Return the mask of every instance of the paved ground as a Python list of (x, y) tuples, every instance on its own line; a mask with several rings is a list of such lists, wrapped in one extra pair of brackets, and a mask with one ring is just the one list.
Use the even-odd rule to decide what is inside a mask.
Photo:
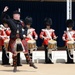
[(4, 74), (9, 75), (75, 75), (75, 64), (34, 64), (39, 67), (37, 68), (39, 69), (35, 69), (31, 67), (30, 68), (27, 64), (23, 64), (23, 66), (19, 67), (18, 66), (18, 70), (15, 74), (12, 70), (14, 68), (10, 66), (4, 66), (0, 65), (0, 75), (6, 75)]

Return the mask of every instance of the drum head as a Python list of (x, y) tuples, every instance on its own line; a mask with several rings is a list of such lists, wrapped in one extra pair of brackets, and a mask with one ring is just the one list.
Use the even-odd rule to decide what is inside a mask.
[(37, 42), (34, 40), (31, 40), (27, 41), (27, 43), (30, 43), (33, 44)]
[(67, 44), (74, 44), (75, 42), (73, 41), (68, 41)]
[(54, 40), (49, 40), (48, 43), (54, 44), (58, 43)]
[(8, 43), (9, 41), (9, 39), (7, 39), (3, 41), (5, 42), (3, 43)]

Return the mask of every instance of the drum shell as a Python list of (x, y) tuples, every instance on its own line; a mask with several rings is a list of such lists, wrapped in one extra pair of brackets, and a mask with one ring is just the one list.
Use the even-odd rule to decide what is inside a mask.
[(8, 51), (8, 49), (9, 39), (8, 39), (4, 41), (4, 46), (6, 51)]
[(72, 41), (68, 41), (67, 44), (67, 48), (70, 49), (74, 49), (75, 47), (75, 43)]
[(52, 49), (56, 48), (57, 44), (56, 43), (54, 44), (49, 43), (48, 45), (48, 49)]
[(48, 44), (48, 49), (55, 49), (57, 46), (57, 42), (52, 40), (53, 41), (49, 41)]
[(28, 47), (28, 50), (35, 49), (36, 47), (36, 41), (31, 40), (32, 42), (32, 43), (28, 41), (27, 43)]

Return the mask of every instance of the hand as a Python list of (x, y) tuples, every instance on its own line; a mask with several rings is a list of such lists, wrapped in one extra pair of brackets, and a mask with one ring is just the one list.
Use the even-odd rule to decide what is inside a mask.
[(59, 37), (57, 36), (53, 38), (55, 39), (53, 40), (55, 40)]
[(44, 39), (47, 39), (47, 37), (44, 37)]
[(23, 35), (23, 39), (24, 39), (28, 36), (25, 35)]
[(4, 10), (2, 11), (5, 12), (9, 9), (8, 6), (5, 6)]
[(34, 40), (37, 40), (37, 38), (34, 38)]
[(23, 35), (24, 39), (26, 36), (27, 35)]

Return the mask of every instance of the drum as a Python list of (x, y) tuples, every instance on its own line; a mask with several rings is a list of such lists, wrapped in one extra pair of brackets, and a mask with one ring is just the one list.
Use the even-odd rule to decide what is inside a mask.
[(4, 46), (6, 51), (8, 51), (8, 49), (9, 39), (6, 39), (4, 42)]
[(70, 49), (74, 49), (75, 45), (74, 41), (68, 41), (67, 44), (67, 48)]
[(57, 42), (54, 40), (49, 40), (48, 43), (48, 49), (56, 49), (57, 47)]
[(28, 50), (35, 49), (36, 47), (36, 41), (34, 40), (31, 40), (27, 41), (28, 46)]

